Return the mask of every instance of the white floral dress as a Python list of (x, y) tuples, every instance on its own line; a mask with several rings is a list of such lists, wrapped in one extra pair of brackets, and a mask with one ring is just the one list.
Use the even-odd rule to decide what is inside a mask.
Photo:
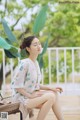
[(31, 94), (36, 90), (39, 90), (40, 89), (39, 85), (40, 85), (41, 78), (41, 74), (39, 66), (37, 60), (36, 60), (35, 64), (31, 59), (27, 58), (22, 60), (21, 60), (18, 67), (16, 74), (13, 79), (12, 84), (12, 88), (14, 92), (13, 93), (13, 97), (15, 101), (19, 101), (23, 103), (25, 102), (25, 99), (29, 100), (27, 99), (29, 98), (25, 98), (25, 97), (16, 91), (16, 88), (24, 88), (26, 91), (27, 92)]

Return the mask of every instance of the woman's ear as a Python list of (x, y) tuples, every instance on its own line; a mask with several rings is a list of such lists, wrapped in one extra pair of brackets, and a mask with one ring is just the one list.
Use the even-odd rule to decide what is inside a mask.
[(28, 47), (26, 47), (26, 49), (29, 53), (30, 52), (30, 48)]

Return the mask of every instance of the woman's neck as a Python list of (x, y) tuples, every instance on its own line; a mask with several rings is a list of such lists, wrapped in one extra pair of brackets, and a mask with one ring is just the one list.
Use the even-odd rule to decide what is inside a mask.
[(29, 59), (31, 59), (34, 63), (36, 61), (37, 57), (38, 56), (35, 56), (29, 55)]

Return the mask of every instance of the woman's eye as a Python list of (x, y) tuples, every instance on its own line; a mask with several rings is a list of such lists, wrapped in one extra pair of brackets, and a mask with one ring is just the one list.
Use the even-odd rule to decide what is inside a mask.
[(37, 43), (39, 44), (32, 44), (35, 46), (41, 45), (41, 43)]

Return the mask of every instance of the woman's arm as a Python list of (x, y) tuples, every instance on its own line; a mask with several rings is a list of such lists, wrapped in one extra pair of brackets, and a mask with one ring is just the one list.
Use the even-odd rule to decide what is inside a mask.
[(24, 96), (30, 98), (31, 96), (29, 93), (28, 94), (24, 88), (16, 88), (17, 92), (18, 92)]
[(32, 93), (32, 94), (25, 92), (27, 91), (23, 88), (16, 88), (17, 92), (18, 92), (24, 96), (30, 99), (37, 97), (40, 97), (42, 95), (35, 93), (37, 94)]
[(40, 89), (43, 90), (50, 90), (52, 89), (48, 86), (40, 84)]
[(57, 92), (61, 92), (59, 93), (63, 92), (63, 89), (60, 87), (53, 88), (53, 87), (48, 86), (40, 84), (40, 89), (43, 90), (51, 90)]

